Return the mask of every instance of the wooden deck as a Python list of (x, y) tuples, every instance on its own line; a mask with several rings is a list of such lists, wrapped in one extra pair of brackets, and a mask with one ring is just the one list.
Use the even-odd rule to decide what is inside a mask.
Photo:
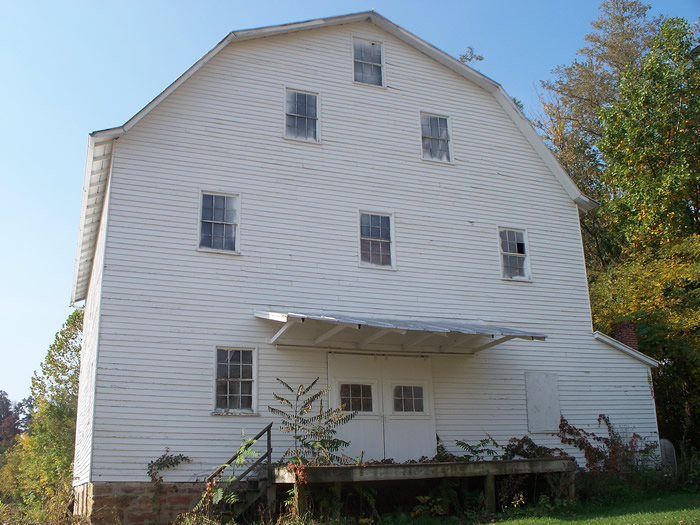
[[(518, 474), (557, 473), (567, 473), (569, 478), (569, 497), (573, 499), (575, 492), (574, 478), (577, 467), (574, 458), (548, 458), (499, 461), (432, 463), (394, 464), (381, 464), (307, 467), (305, 471), (307, 483), (331, 483), (336, 484), (362, 482), (401, 480), (432, 479), (476, 477), (485, 477), (484, 488), (489, 511), (496, 511), (495, 484), (495, 476)], [(274, 468), (273, 484), (294, 484), (294, 474), (285, 467)]]

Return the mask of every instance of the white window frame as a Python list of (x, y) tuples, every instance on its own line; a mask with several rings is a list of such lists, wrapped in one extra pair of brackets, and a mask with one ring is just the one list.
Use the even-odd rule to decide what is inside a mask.
[[(255, 346), (239, 345), (231, 346), (225, 345), (215, 346), (214, 352), (213, 375), (213, 408), (212, 415), (221, 416), (255, 416), (259, 415), (258, 406), (258, 348)], [(252, 385), (251, 389), (252, 393), (251, 409), (225, 409), (217, 408), (217, 393), (218, 371), (218, 350), (233, 351), (248, 351), (252, 353)]]
[[(390, 384), (390, 414), (396, 416), (404, 416), (420, 418), (424, 416), (430, 416), (431, 414), (429, 408), (427, 383), (419, 381), (404, 380), (406, 381), (392, 381)], [(404, 386), (419, 387), (423, 388), (423, 411), (420, 412), (416, 411), (399, 411), (395, 410), (394, 401), (394, 389), (399, 386), (404, 387)]]
[[(354, 84), (368, 86), (375, 88), (386, 88), (386, 73), (385, 54), (386, 48), (384, 42), (379, 40), (375, 40), (360, 36), (351, 36), (351, 61), (352, 59), (351, 77)], [(358, 41), (373, 44), (381, 46), (381, 84), (379, 85), (355, 80), (355, 62), (354, 45), (355, 41)]]
[[(198, 211), (197, 226), (196, 247), (197, 251), (212, 253), (231, 255), (239, 255), (241, 243), (240, 230), (241, 206), (241, 195), (237, 193), (232, 193), (220, 191), (213, 191), (201, 189), (198, 196), (199, 200)], [(203, 213), (204, 195), (209, 195), (229, 197), (233, 198), (236, 206), (234, 221), (234, 250), (230, 250), (207, 247), (200, 246), (201, 242), (201, 236), (202, 222), (211, 222), (203, 220)], [(213, 222), (220, 222), (218, 221), (210, 221)]]
[[(443, 164), (454, 164), (453, 144), (452, 135), (452, 124), (451, 117), (436, 112), (426, 111), (421, 111), (419, 115), (419, 129), (421, 153), (421, 158), (426, 161), (435, 162)], [(427, 156), (423, 147), (423, 142), (424, 136), (422, 130), (422, 117), (424, 116), (442, 118), (446, 120), (447, 124), (448, 136), (447, 142), (449, 159), (445, 160), (433, 157)]]
[[(283, 125), (282, 134), (284, 138), (289, 140), (312, 144), (316, 144), (321, 143), (321, 94), (312, 90), (295, 88), (296, 87), (285, 86), (284, 90), (283, 109)], [(308, 95), (312, 95), (316, 97), (316, 139), (296, 137), (287, 134), (286, 119), (288, 114), (287, 107), (287, 95), (289, 92), (302, 93)]]
[[(498, 227), (497, 237), (499, 253), (501, 273), (501, 279), (505, 281), (509, 281), (532, 282), (532, 276), (530, 264), (530, 245), (526, 229), (513, 227)], [(501, 231), (512, 231), (522, 233), (525, 246), (524, 265), (525, 276), (517, 276), (509, 277), (505, 276), (504, 256), (521, 256), (514, 252), (504, 252), (502, 247), (501, 238)]]
[[(358, 249), (358, 258), (359, 266), (365, 268), (371, 268), (383, 270), (397, 270), (396, 260), (395, 223), (395, 215), (391, 213), (372, 211), (362, 209), (358, 211), (357, 219)], [(362, 260), (362, 243), (361, 216), (364, 214), (375, 215), (380, 216), (389, 217), (390, 223), (390, 235), (391, 263), (390, 265), (384, 265), (376, 264)]]
[[(382, 393), (380, 383), (375, 379), (366, 379), (355, 377), (350, 378), (344, 377), (339, 378), (333, 378), (334, 386), (331, 391), (333, 394), (333, 400), (335, 403), (335, 407), (339, 407), (342, 405), (340, 392), (342, 384), (363, 384), (370, 385), (372, 390), (372, 411), (358, 411), (354, 419), (362, 419), (363, 416), (376, 416), (380, 414), (382, 409)], [(344, 411), (350, 412), (349, 408)]]

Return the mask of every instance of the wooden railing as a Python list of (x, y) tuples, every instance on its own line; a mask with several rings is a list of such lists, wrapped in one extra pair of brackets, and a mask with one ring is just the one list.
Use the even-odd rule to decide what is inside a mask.
[(272, 469), (272, 453), (271, 430), (273, 423), (270, 423), (254, 437), (246, 442), (230, 459), (215, 470), (206, 480), (208, 485), (218, 478), (226, 468), (234, 465), (236, 460), (260, 439), (263, 435), (267, 434), (266, 443), (266, 451), (240, 475), (236, 476), (236, 481), (241, 481), (252, 471), (261, 465), (266, 462), (268, 480), (271, 479), (273, 474)]

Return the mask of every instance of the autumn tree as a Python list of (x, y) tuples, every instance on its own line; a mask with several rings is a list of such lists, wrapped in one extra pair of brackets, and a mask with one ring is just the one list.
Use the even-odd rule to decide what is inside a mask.
[(69, 506), (72, 499), (72, 467), (76, 427), (77, 403), (80, 351), (82, 340), (83, 311), (75, 310), (68, 318), (50, 346), (45, 359), (32, 380), (32, 393), (35, 403), (31, 421), (26, 432), (19, 437), (14, 447), (7, 452), (0, 476), (0, 495), (7, 499), (21, 500), (27, 521), (38, 522), (59, 521), (69, 516)]
[(591, 272), (590, 287), (595, 326), (606, 331), (614, 321), (632, 320), (637, 323), (641, 350), (662, 363), (653, 373), (660, 433), (681, 445), (682, 453), (700, 445), (700, 258), (700, 224), (698, 218), (700, 151), (700, 43), (685, 19), (668, 19), (663, 23), (639, 65), (630, 68), (621, 75), (617, 99), (599, 111), (602, 136), (597, 143), (605, 165), (601, 178), (611, 195), (600, 209), (608, 219), (608, 223), (619, 235), (620, 257), (603, 271)]
[[(545, 93), (542, 98), (542, 114), (536, 124), (560, 163), (584, 192), (601, 203), (607, 202), (610, 193), (601, 176), (606, 166), (598, 146), (602, 133), (598, 112), (600, 108), (610, 104), (617, 99), (620, 81), (623, 72), (636, 69), (649, 48), (652, 37), (656, 34), (660, 21), (648, 18), (649, 6), (635, 0), (606, 0), (600, 5), (600, 17), (592, 23), (593, 31), (584, 37), (588, 45), (577, 52), (577, 57), (572, 64), (559, 66), (553, 70), (554, 79), (542, 83)], [(620, 253), (620, 244), (615, 231), (607, 223), (605, 211), (599, 209), (582, 216), (581, 222), (587, 263), (591, 269), (606, 268)]]

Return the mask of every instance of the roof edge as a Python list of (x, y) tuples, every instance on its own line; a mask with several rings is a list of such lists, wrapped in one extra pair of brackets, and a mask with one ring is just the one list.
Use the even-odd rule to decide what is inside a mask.
[(633, 348), (599, 331), (593, 331), (593, 338), (598, 340), (632, 357), (653, 368), (659, 368), (660, 362)]
[(76, 255), (74, 265), (73, 285), (72, 286), (70, 306), (74, 307), (76, 302), (86, 299), (83, 297), (79, 297), (77, 293), (79, 270), (82, 260), (81, 254), (83, 247), (83, 234), (87, 208), (87, 204), (90, 186), (90, 182), (91, 168), (92, 164), (91, 160), (94, 156), (95, 138), (91, 133), (88, 137), (88, 146), (86, 156), (84, 179), (82, 194), (81, 207)]
[(551, 151), (544, 143), (542, 139), (533, 128), (530, 122), (503, 88), (499, 85), (497, 90), (493, 92), (493, 96), (516, 125), (528, 142), (550, 170), (572, 200), (582, 212), (588, 212), (600, 206), (597, 202), (584, 194), (562, 167)]

